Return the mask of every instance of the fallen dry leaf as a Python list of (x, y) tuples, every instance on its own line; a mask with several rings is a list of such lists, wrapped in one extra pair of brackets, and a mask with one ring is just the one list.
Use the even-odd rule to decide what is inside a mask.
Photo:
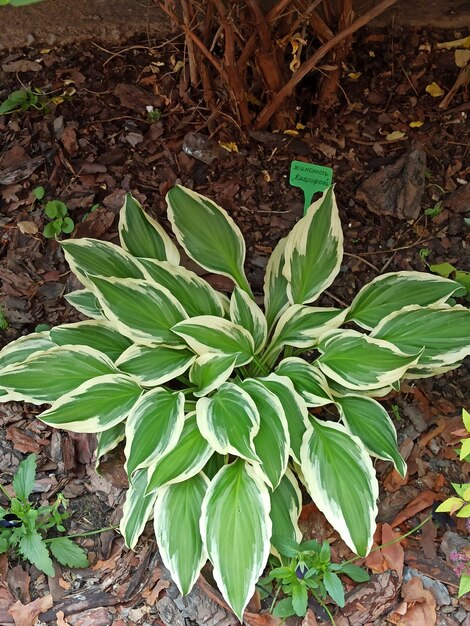
[(38, 598), (32, 602), (25, 605), (18, 601), (9, 608), (8, 612), (14, 619), (15, 626), (34, 626), (39, 615), (52, 607), (53, 603), (52, 597), (49, 593), (48, 595)]
[[(381, 551), (385, 561), (389, 568), (396, 571), (399, 577), (399, 581), (401, 581), (403, 576), (404, 560), (404, 550), (399, 541), (398, 541), (390, 545), (382, 547)], [(382, 544), (386, 544), (392, 541), (398, 537), (400, 533), (395, 533), (390, 525), (385, 523), (382, 527)]]
[(32, 221), (19, 221), (18, 223), (17, 221), (17, 226), (21, 233), (24, 234), (29, 234), (33, 235), (37, 234), (38, 230), (38, 227), (36, 223)]
[(443, 96), (445, 92), (444, 91), (436, 82), (429, 83), (426, 87), (425, 91), (428, 93), (433, 97), (439, 97)]
[(441, 49), (464, 48), (470, 48), (470, 35), (468, 37), (436, 44), (436, 48)]
[(434, 596), (431, 591), (424, 589), (420, 578), (414, 577), (403, 586), (402, 591), (403, 600), (407, 603), (407, 609), (405, 613), (398, 622), (399, 626), (434, 626), (437, 620), (436, 609), (436, 601)]
[(315, 615), (311, 609), (309, 608), (302, 622), (302, 626), (318, 626), (318, 623), (316, 619)]
[(423, 491), (417, 497), (410, 501), (403, 511), (397, 515), (390, 525), (393, 529), (411, 517), (431, 506), (435, 500), (442, 500), (442, 495), (430, 490)]
[(455, 62), (457, 66), (461, 68), (465, 67), (470, 60), (470, 50), (466, 49), (456, 49), (455, 52)]
[(394, 132), (387, 134), (385, 138), (386, 138), (387, 141), (393, 141), (400, 140), (406, 137), (406, 133), (405, 133), (401, 131), (394, 131)]
[(65, 615), (63, 611), (58, 611), (56, 615), (57, 621), (57, 626), (70, 626), (70, 624), (69, 622), (65, 620)]

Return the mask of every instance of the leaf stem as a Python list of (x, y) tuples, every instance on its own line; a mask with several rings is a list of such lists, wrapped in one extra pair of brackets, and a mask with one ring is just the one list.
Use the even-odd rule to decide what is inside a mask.
[(5, 496), (8, 500), (10, 502), (11, 502), (11, 498), (2, 484), (0, 484), (0, 489), (1, 491)]
[[(399, 536), (392, 540), (384, 544), (377, 546), (370, 551), (369, 554), (399, 542), (415, 532), (425, 525), (432, 518), (431, 514), (422, 521), (420, 523), (404, 534)], [(364, 557), (357, 556), (340, 564), (344, 565), (352, 563), (357, 560)]]
[[(74, 539), (76, 538), (85, 537), (101, 533), (110, 530), (115, 530), (119, 528), (119, 525), (113, 525), (96, 530), (80, 533), (69, 535), (61, 536), (60, 538)], [(43, 540), (46, 544), (52, 541), (57, 538), (52, 538)]]

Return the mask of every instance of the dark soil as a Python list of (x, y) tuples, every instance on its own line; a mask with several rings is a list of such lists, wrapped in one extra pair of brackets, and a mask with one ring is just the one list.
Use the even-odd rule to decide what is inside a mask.
[[(0, 302), (9, 325), (0, 335), (1, 345), (44, 324), (55, 325), (81, 318), (61, 297), (78, 286), (65, 263), (58, 244), (41, 236), (47, 220), (42, 207), (47, 199), (64, 200), (76, 225), (73, 237), (116, 238), (116, 217), (128, 190), (165, 223), (165, 193), (178, 182), (216, 199), (241, 227), (247, 242), (247, 273), (256, 295), (261, 297), (263, 272), (272, 248), (303, 214), (301, 191), (289, 185), (289, 166), (293, 158), (332, 167), (345, 237), (345, 254), (342, 272), (320, 304), (348, 304), (360, 287), (384, 271), (426, 270), (427, 265), (448, 261), (461, 270), (470, 270), (470, 104), (464, 91), (458, 92), (446, 110), (438, 107), (440, 100), (426, 93), (426, 86), (435, 82), (447, 93), (458, 76), (453, 50), (436, 50), (435, 43), (469, 35), (465, 32), (398, 30), (363, 32), (344, 71), (338, 106), (316, 117), (317, 104), (312, 98), (314, 81), (301, 84), (302, 103), (297, 120), (306, 127), (296, 136), (265, 132), (244, 137), (228, 115), (203, 109), (200, 95), (189, 90), (182, 49), (175, 44), (147, 46), (135, 41), (110, 53), (91, 43), (47, 51), (17, 50), (2, 59), (0, 102), (23, 85), (40, 88), (47, 96), (47, 108), (0, 117)], [(400, 483), (386, 463), (377, 463), (382, 489), (379, 521), (405, 532), (427, 515), (433, 500), (449, 492), (449, 481), (465, 482), (468, 468), (457, 461), (455, 431), (461, 428), (461, 408), (469, 405), (470, 363), (435, 380), (424, 380), (405, 386), (403, 394), (387, 401), (396, 418), (403, 453), (409, 457), (409, 477)], [(214, 625), (223, 621), (202, 621), (180, 606), (149, 538), (135, 555), (123, 550), (121, 541), (108, 534), (83, 540), (95, 562), (92, 570), (75, 573), (68, 589), (33, 573), (31, 596), (52, 594), (55, 607), (40, 618), (50, 624), (183, 624), (181, 615)], [(59, 486), (68, 498), (85, 501), (86, 507), (74, 506), (72, 530), (79, 533), (115, 522), (119, 508), (125, 483), (120, 460), (108, 460), (101, 478), (92, 469), (93, 438), (52, 431), (34, 419), (36, 408), (0, 404), (0, 467), (7, 485), (24, 453), (37, 452), (45, 494)], [(369, 178), (417, 148), (425, 153), (424, 193), (415, 207), (406, 202), (400, 210), (384, 212), (358, 191)], [(456, 600), (456, 579), (441, 550), (442, 528), (434, 532), (428, 524), (426, 533), (406, 544), (405, 563), (447, 585), (452, 597), (439, 614), (441, 626), (470, 625), (467, 599)], [(212, 137), (214, 141), (235, 142), (238, 150), (207, 164), (183, 152), (183, 141), (190, 131)], [(303, 516), (306, 533), (329, 534), (324, 523), (307, 507)], [(379, 625), (399, 602), (398, 597), (374, 617)], [(205, 275), (219, 289), (231, 290), (230, 280)], [(40, 185), (45, 188), (45, 199), (37, 202), (31, 192)], [(171, 600), (180, 612), (180, 617), (167, 618)], [(8, 613), (0, 607), (0, 623), (14, 623)], [(146, 106), (161, 112), (159, 121), (151, 121)], [(395, 175), (394, 186), (406, 190), (406, 180)], [(56, 622), (59, 607), (65, 612), (68, 622)], [(85, 595), (82, 604), (70, 593), (79, 590)], [(459, 521), (458, 531), (465, 536), (465, 525)], [(369, 564), (378, 575), (385, 569)]]

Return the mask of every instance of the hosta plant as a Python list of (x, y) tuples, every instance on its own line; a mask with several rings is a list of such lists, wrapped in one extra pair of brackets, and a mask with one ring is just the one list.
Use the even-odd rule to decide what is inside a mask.
[(463, 288), (453, 280), (418, 272), (400, 272), (381, 275), (360, 290), (348, 308), (319, 307), (316, 303), (339, 273), (343, 256), (342, 231), (333, 189), (329, 188), (273, 251), (266, 268), (263, 308), (256, 302), (244, 271), (245, 243), (233, 219), (215, 202), (179, 185), (167, 193), (168, 217), (178, 244), (202, 269), (232, 278), (235, 286), (229, 299), (180, 264), (179, 247), (129, 194), (119, 218), (120, 245), (86, 238), (61, 242), (68, 263), (84, 287), (66, 296), (67, 301), (91, 319), (20, 338), (0, 352), (0, 389), (3, 399), (51, 405), (38, 416), (45, 424), (77, 432), (98, 433), (98, 460), (125, 439), (126, 470), (130, 481), (120, 529), (132, 549), (152, 515), (163, 560), (183, 594), (192, 589), (202, 565), (209, 559), (220, 591), (240, 619), (268, 559), (272, 535), (300, 541), (298, 522), (302, 502), (299, 481), (349, 547), (359, 555), (366, 555), (372, 544), (377, 508), (378, 487), (372, 457), (390, 461), (402, 476), (406, 471), (391, 419), (377, 399), (398, 388), (402, 379), (432, 376), (456, 367), (470, 351), (470, 311), (453, 301)]

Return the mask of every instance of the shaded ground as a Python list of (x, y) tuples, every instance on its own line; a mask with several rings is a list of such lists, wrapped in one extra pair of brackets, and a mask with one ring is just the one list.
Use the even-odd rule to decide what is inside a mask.
[[(16, 50), (2, 60), (0, 101), (22, 84), (38, 87), (47, 94), (61, 96), (61, 103), (49, 103), (47, 112), (35, 111), (0, 117), (1, 152), (0, 159), (0, 299), (10, 326), (1, 336), (2, 345), (41, 324), (55, 324), (80, 319), (61, 296), (76, 287), (56, 242), (41, 237), (46, 219), (41, 202), (34, 201), (33, 188), (44, 186), (47, 198), (64, 200), (77, 226), (73, 235), (114, 239), (117, 213), (128, 190), (164, 220), (164, 193), (178, 181), (214, 198), (229, 211), (247, 238), (248, 275), (257, 296), (261, 296), (263, 271), (272, 248), (302, 214), (303, 200), (298, 190), (288, 185), (290, 161), (295, 158), (333, 167), (345, 237), (346, 254), (340, 276), (321, 304), (348, 303), (363, 284), (385, 271), (426, 270), (426, 263), (450, 262), (460, 269), (470, 269), (469, 101), (460, 90), (445, 110), (424, 90), (434, 81), (447, 93), (459, 75), (452, 50), (436, 50), (435, 44), (469, 33), (400, 30), (364, 33), (344, 74), (340, 107), (315, 120), (310, 83), (304, 82), (304, 106), (298, 118), (306, 127), (296, 138), (266, 133), (243, 139), (227, 117), (200, 108), (198, 94), (191, 94), (180, 62), (185, 58), (176, 42), (163, 48), (139, 40), (109, 53), (90, 43), (40, 53), (36, 50)], [(31, 567), (31, 582), (18, 587), (17, 579), (28, 579), (21, 569), (6, 575), (6, 559), (0, 560), (4, 596), (0, 596), (0, 623), (14, 623), (7, 609), (18, 598), (25, 604), (37, 596), (52, 595), (53, 607), (40, 617), (43, 623), (80, 625), (168, 624), (186, 626), (185, 617), (199, 624), (235, 624), (203, 578), (188, 600), (181, 600), (159, 560), (149, 531), (135, 554), (123, 549), (121, 539), (110, 532), (83, 540), (92, 561), (92, 568), (48, 580)], [(387, 403), (397, 419), (400, 445), (409, 463), (409, 477), (401, 482), (386, 463), (376, 463), (382, 486), (378, 541), (385, 541), (392, 528), (405, 532), (429, 514), (431, 504), (449, 490), (449, 481), (465, 482), (468, 468), (455, 459), (461, 408), (469, 403), (470, 368), (467, 364), (436, 380), (417, 381)], [(35, 408), (0, 404), (0, 470), (7, 485), (24, 453), (37, 452), (40, 462), (40, 487), (46, 494), (59, 486), (73, 504), (72, 532), (82, 532), (117, 521), (125, 483), (120, 458), (107, 461), (102, 478), (92, 470), (93, 438), (52, 431), (33, 419)], [(456, 599), (457, 578), (446, 559), (459, 537), (428, 523), (419, 536), (409, 539), (400, 553), (377, 555), (366, 562), (376, 574), (371, 584), (358, 586), (339, 625), (400, 623), (421, 626), (419, 622), (404, 621), (413, 603), (389, 567), (400, 571), (405, 563), (407, 577), (430, 576), (424, 583), (434, 585), (422, 605), (437, 603), (439, 626), (470, 626), (469, 601)], [(409, 182), (402, 172), (389, 176), (390, 187), (403, 193), (402, 209), (385, 213), (366, 189), (357, 194), (364, 182), (415, 149), (427, 157), (418, 182), (424, 189), (421, 200), (413, 205)], [(184, 153), (182, 144), (189, 131), (236, 143), (240, 152), (224, 153), (209, 165)], [(330, 537), (336, 559), (346, 556), (347, 550), (311, 505), (306, 505), (301, 519), (307, 537)], [(254, 603), (247, 623), (262, 626), (274, 624)], [(148, 120), (147, 105), (162, 113), (159, 121)], [(225, 279), (206, 277), (221, 289), (231, 289)], [(431, 613), (427, 615), (426, 626), (436, 623)], [(62, 96), (69, 87), (77, 90), (71, 96)], [(463, 523), (456, 530), (465, 538)]]

